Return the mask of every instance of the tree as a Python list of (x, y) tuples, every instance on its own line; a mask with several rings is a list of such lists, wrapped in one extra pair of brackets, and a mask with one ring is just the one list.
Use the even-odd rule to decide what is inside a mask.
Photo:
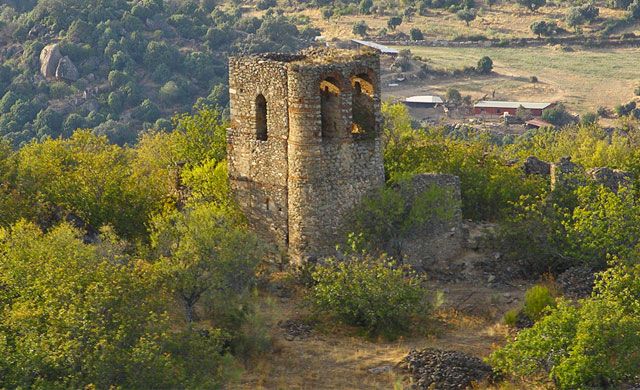
[(556, 22), (538, 21), (532, 23), (530, 27), (531, 31), (535, 34), (540, 38), (542, 35), (547, 36), (555, 35), (557, 33), (558, 27)]
[(355, 244), (364, 245), (364, 249), (370, 252), (381, 252), (388, 253), (401, 264), (404, 262), (404, 246), (409, 233), (426, 221), (446, 223), (453, 217), (456, 205), (452, 203), (450, 194), (444, 189), (433, 186), (415, 195), (410, 195), (412, 183), (411, 178), (397, 182), (395, 188), (385, 187), (363, 200), (353, 216), (353, 232), (356, 239), (362, 241)]
[(359, 9), (360, 13), (369, 15), (373, 6), (374, 5), (373, 0), (361, 0), (359, 4)]
[(633, 20), (637, 20), (640, 19), (640, 2), (639, 0), (635, 0), (632, 4), (629, 5), (628, 10), (629, 14), (629, 18)]
[(461, 20), (465, 22), (468, 28), (470, 22), (476, 19), (476, 12), (471, 9), (467, 8), (463, 8), (465, 9), (459, 10), (456, 14), (456, 16)]
[(493, 66), (493, 62), (490, 57), (487, 56), (483, 56), (478, 62), (477, 67), (477, 71), (482, 74), (488, 74), (492, 72)]
[[(65, 224), (51, 229), (45, 234), (36, 225), (20, 222), (10, 228), (0, 230), (0, 300), (3, 304), (0, 319), (0, 368), (3, 386), (11, 388), (90, 388), (147, 388), (166, 388), (204, 386), (214, 388), (220, 385), (218, 372), (221, 368), (223, 340), (219, 331), (210, 328), (209, 337), (202, 337), (198, 332), (184, 331), (171, 324), (160, 300), (158, 280), (147, 263), (133, 259), (124, 253), (123, 246), (111, 232), (105, 231), (99, 245), (83, 244), (80, 232)], [(192, 360), (203, 360), (195, 365)]]
[(461, 102), (462, 98), (461, 94), (458, 90), (453, 88), (449, 88), (446, 93), (446, 100), (448, 103), (457, 104)]
[(411, 40), (417, 41), (422, 40), (424, 40), (424, 36), (421, 30), (417, 28), (413, 28), (410, 30), (410, 34)]
[(395, 31), (397, 27), (401, 25), (403, 20), (402, 21), (402, 17), (398, 16), (393, 16), (387, 21), (387, 25), (391, 30)]
[(528, 9), (532, 11), (535, 11), (546, 4), (546, 0), (517, 0), (518, 4), (519, 4)]
[(368, 28), (369, 28), (365, 21), (359, 21), (354, 24), (352, 32), (356, 35), (360, 36), (361, 37), (365, 37), (367, 34)]
[(565, 20), (566, 22), (569, 26), (574, 28), (577, 33), (578, 30), (580, 25), (584, 24), (585, 22), (584, 16), (578, 7), (574, 7), (570, 8), (566, 15)]
[(197, 318), (196, 305), (205, 294), (214, 293), (231, 296), (245, 293), (254, 282), (254, 268), (260, 258), (260, 248), (258, 240), (238, 223), (238, 216), (233, 214), (233, 210), (226, 209), (214, 204), (203, 204), (189, 207), (182, 212), (176, 211), (157, 218), (153, 221), (152, 246), (157, 251), (159, 271), (165, 273), (183, 308), (186, 320), (191, 323)]

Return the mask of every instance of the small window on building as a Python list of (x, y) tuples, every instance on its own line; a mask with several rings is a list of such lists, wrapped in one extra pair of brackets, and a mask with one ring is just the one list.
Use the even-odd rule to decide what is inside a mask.
[(267, 124), (267, 103), (265, 97), (260, 93), (256, 98), (255, 103), (256, 139), (262, 141), (266, 141), (268, 137)]
[(367, 74), (359, 74), (351, 78), (352, 90), (352, 134), (359, 135), (370, 134), (374, 132), (376, 123), (375, 118), (374, 99), (375, 93), (373, 83)]
[(320, 82), (321, 108), (321, 120), (322, 138), (330, 138), (337, 137), (339, 133), (339, 125), (341, 122), (341, 107), (340, 98), (341, 92), (338, 81), (334, 77), (329, 77)]

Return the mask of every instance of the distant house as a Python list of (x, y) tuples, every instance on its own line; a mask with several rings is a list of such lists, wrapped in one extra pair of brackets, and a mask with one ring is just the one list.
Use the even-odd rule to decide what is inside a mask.
[(386, 46), (372, 42), (368, 41), (353, 39), (351, 41), (358, 46), (364, 46), (372, 48), (378, 50), (381, 54), (386, 55), (388, 55), (394, 57), (398, 56), (399, 52), (398, 50), (390, 48)]
[(474, 106), (473, 113), (476, 115), (500, 116), (506, 113), (510, 115), (515, 115), (519, 107), (523, 107), (531, 112), (532, 116), (541, 117), (543, 110), (554, 107), (555, 103), (522, 102), (508, 101), (478, 101)]
[(413, 96), (405, 99), (404, 104), (410, 107), (415, 108), (433, 108), (444, 103), (443, 99), (438, 96), (430, 95), (424, 95), (422, 96)]

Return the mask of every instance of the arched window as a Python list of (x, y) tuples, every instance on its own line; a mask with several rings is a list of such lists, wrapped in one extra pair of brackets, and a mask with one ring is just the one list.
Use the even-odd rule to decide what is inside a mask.
[(321, 109), (322, 138), (330, 138), (338, 136), (339, 132), (339, 125), (341, 121), (340, 96), (341, 91), (340, 90), (338, 81), (334, 77), (329, 77), (320, 82)]
[(262, 141), (266, 141), (268, 137), (267, 126), (267, 103), (265, 98), (261, 93), (256, 97), (255, 104), (255, 111), (256, 135), (256, 139)]
[(375, 121), (374, 98), (375, 92), (373, 83), (367, 74), (364, 73), (351, 77), (351, 83), (353, 91), (352, 96), (352, 134), (371, 134), (375, 129)]

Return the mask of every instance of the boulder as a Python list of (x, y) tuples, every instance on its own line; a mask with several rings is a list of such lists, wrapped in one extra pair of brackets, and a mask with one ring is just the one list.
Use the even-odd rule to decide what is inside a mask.
[(69, 57), (65, 56), (65, 57), (61, 58), (56, 69), (55, 74), (56, 79), (61, 80), (73, 82), (78, 80), (79, 76), (79, 72)]
[(551, 168), (551, 164), (541, 160), (534, 156), (529, 156), (524, 163), (523, 167), (525, 174), (530, 175), (550, 175)]
[(571, 161), (571, 157), (561, 157), (558, 163), (551, 164), (550, 174), (551, 178), (551, 189), (553, 190), (561, 188), (568, 190), (574, 189), (579, 186), (584, 185), (586, 181), (584, 168), (582, 166)]
[(602, 185), (617, 193), (619, 187), (624, 186), (628, 186), (632, 180), (632, 176), (629, 172), (613, 169), (606, 167), (597, 167), (599, 168), (594, 168), (588, 171), (588, 175), (597, 183)]
[(52, 79), (56, 77), (56, 73), (59, 63), (62, 58), (58, 43), (45, 46), (41, 52), (40, 57), (40, 61), (41, 65), (40, 69), (41, 73), (44, 77), (48, 79)]

